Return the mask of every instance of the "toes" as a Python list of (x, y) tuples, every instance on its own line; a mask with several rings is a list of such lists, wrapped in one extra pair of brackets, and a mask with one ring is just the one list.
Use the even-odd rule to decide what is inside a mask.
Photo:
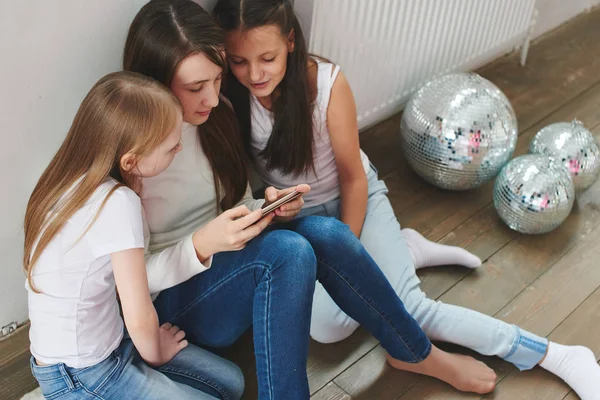
[(487, 382), (481, 381), (478, 386), (478, 391), (476, 391), (476, 393), (481, 394), (486, 394), (492, 392), (495, 388), (496, 384), (494, 379), (494, 381), (485, 381)]

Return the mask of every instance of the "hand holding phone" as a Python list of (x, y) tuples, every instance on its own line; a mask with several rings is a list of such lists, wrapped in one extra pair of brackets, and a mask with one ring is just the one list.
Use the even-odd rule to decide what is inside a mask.
[(268, 211), (276, 213), (276, 222), (286, 222), (295, 218), (301, 211), (304, 205), (303, 197), (310, 192), (311, 189), (309, 185), (305, 184), (300, 184), (298, 185), (279, 190), (272, 186), (265, 189), (265, 195), (266, 205), (263, 206), (266, 211), (268, 206), (269, 207)]
[(298, 197), (304, 193), (295, 190), (294, 191), (286, 195), (272, 203), (262, 207), (262, 215), (263, 217), (274, 211), (281, 206), (294, 200)]

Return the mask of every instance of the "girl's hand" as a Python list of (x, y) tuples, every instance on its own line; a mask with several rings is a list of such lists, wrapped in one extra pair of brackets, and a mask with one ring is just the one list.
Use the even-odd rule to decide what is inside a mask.
[(265, 191), (265, 205), (268, 205), (274, 202), (280, 198), (296, 190), (302, 193), (302, 195), (290, 202), (283, 205), (275, 210), (276, 221), (281, 222), (291, 221), (301, 211), (304, 204), (303, 195), (309, 193), (311, 189), (309, 185), (305, 184), (302, 184), (297, 186), (279, 190), (273, 187), (268, 187)]
[(154, 362), (149, 362), (149, 360), (145, 360), (148, 364), (154, 367), (157, 367), (170, 361), (183, 349), (188, 346), (188, 341), (184, 339), (185, 333), (176, 326), (174, 326), (169, 323), (164, 323), (159, 329), (160, 359)]
[(214, 254), (224, 251), (237, 251), (243, 249), (249, 241), (257, 236), (270, 224), (274, 217), (274, 212), (261, 219), (262, 211), (259, 209), (252, 212), (245, 206), (239, 206), (226, 211), (193, 234), (192, 240), (201, 263)]

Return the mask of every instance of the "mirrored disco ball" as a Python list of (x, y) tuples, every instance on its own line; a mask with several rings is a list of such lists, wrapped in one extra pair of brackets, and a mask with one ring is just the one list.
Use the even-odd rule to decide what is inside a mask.
[(560, 122), (549, 125), (540, 130), (535, 136), (530, 145), (530, 152), (536, 154), (542, 154), (554, 157), (564, 165), (568, 170), (572, 177), (576, 192), (584, 191), (589, 188), (598, 178), (600, 171), (600, 151), (596, 140), (589, 130), (586, 129), (581, 122), (575, 120), (571, 122)]
[(516, 158), (508, 163), (502, 170), (495, 183), (494, 192), (494, 205), (501, 219), (511, 228), (519, 232), (529, 234), (539, 234), (548, 232), (559, 226), (568, 216), (573, 206), (575, 197), (572, 179), (565, 168), (558, 162), (548, 156), (529, 154)]
[(454, 190), (465, 190), (477, 187), (495, 176), (511, 157), (516, 144), (518, 133), (516, 116), (507, 98), (497, 87), (487, 80), (474, 73), (457, 73), (443, 76), (427, 83), (415, 93), (405, 107), (401, 127), (402, 144), (409, 164), (421, 177), (440, 188)]

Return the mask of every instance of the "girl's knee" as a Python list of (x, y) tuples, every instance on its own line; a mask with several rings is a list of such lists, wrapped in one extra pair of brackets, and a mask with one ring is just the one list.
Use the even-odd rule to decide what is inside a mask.
[(306, 238), (315, 249), (319, 249), (326, 248), (331, 249), (339, 247), (343, 247), (344, 251), (351, 251), (354, 249), (361, 249), (362, 246), (360, 242), (352, 232), (348, 226), (335, 218), (329, 217), (314, 216), (304, 218), (297, 227), (297, 232)]
[(242, 396), (244, 391), (245, 385), (244, 375), (241, 370), (236, 364), (230, 363), (227, 369), (225, 376), (223, 376), (223, 383), (225, 390), (227, 394), (226, 399), (239, 400)]
[(311, 338), (319, 343), (326, 344), (330, 344), (339, 342), (349, 337), (358, 327), (358, 323), (350, 323), (346, 324), (342, 323), (336, 324), (335, 321), (330, 321), (323, 323), (319, 323), (313, 320), (310, 331)]
[(348, 226), (343, 223), (336, 218), (320, 216), (311, 216), (309, 217), (305, 217), (300, 224), (301, 225), (302, 235), (305, 236), (304, 233), (332, 234), (334, 235), (344, 233), (349, 230)]
[(316, 276), (316, 257), (313, 248), (306, 238), (295, 232), (287, 230), (277, 230), (269, 232), (263, 247), (263, 251), (268, 252), (271, 262), (266, 265), (271, 273), (295, 274), (298, 280), (304, 279), (315, 282)]

